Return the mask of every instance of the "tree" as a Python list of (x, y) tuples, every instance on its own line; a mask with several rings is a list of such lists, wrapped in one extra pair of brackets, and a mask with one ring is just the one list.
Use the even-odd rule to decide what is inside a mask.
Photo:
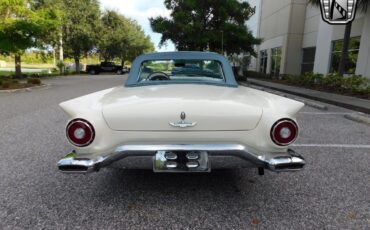
[(122, 42), (127, 44), (127, 36), (128, 24), (126, 18), (121, 17), (118, 13), (114, 11), (109, 10), (103, 13), (102, 20), (102, 27), (98, 49), (99, 52), (104, 61), (109, 61), (120, 55), (121, 51), (120, 47), (118, 44)]
[(65, 8), (64, 10), (63, 0), (32, 0), (32, 9), (37, 10), (41, 8), (45, 8), (52, 9), (58, 16), (58, 21), (56, 21), (56, 24), (54, 28), (49, 28), (49, 30), (44, 33), (42, 38), (43, 42), (49, 46), (53, 47), (54, 51), (58, 48), (59, 56), (59, 61), (63, 63), (63, 47), (62, 26), (63, 26), (65, 21), (64, 18), (64, 12), (66, 12)]
[[(338, 73), (339, 74), (343, 76), (345, 73), (349, 57), (349, 53), (348, 51), (350, 42), (352, 26), (352, 22), (351, 22), (347, 24), (346, 23), (344, 37), (343, 39), (342, 54), (339, 62)], [(370, 0), (358, 0), (357, 7), (357, 9), (365, 13), (367, 12), (367, 9), (370, 2)], [(316, 6), (320, 6), (321, 2), (320, 0), (309, 0), (310, 3)]]
[(122, 60), (126, 59), (131, 61), (137, 56), (143, 53), (152, 52), (155, 50), (154, 45), (151, 41), (150, 37), (147, 34), (146, 36), (140, 25), (135, 21), (130, 20), (130, 22), (129, 41), (126, 47), (126, 49), (122, 54)]
[(196, 50), (200, 51), (207, 50), (222, 52), (223, 50), (230, 54), (235, 53), (248, 53), (255, 55), (253, 46), (260, 43), (260, 40), (255, 38), (247, 28), (245, 22), (253, 15), (253, 10), (247, 2), (242, 2), (235, 0), (165, 0), (164, 3), (167, 9), (171, 11), (170, 18), (163, 17), (149, 18), (153, 31), (162, 34), (160, 45), (164, 44), (169, 40), (173, 42), (178, 50)]
[(100, 38), (99, 46), (98, 50), (102, 58), (106, 61), (111, 60), (117, 58), (121, 59), (122, 66), (126, 60), (131, 60), (141, 53), (149, 52), (154, 50), (154, 46), (149, 37), (145, 35), (144, 31), (142, 29), (136, 22), (129, 19), (120, 14), (115, 11), (109, 10), (103, 13), (102, 20), (102, 28)]
[(33, 1), (23, 0), (14, 0), (10, 1), (6, 0), (0, 0), (0, 52), (8, 54), (14, 54), (15, 58), (15, 76), (19, 78), (21, 75), (21, 55), (26, 49), (39, 46), (43, 44), (43, 39), (42, 39), (47, 32), (54, 29), (57, 21), (58, 21), (58, 14), (51, 8), (45, 8), (41, 7), (37, 9), (33, 9)]
[(62, 29), (63, 33), (63, 40), (65, 55), (74, 59), (77, 73), (81, 72), (80, 71), (80, 59), (82, 55), (85, 55), (97, 45), (99, 37), (99, 32), (101, 29), (101, 23), (100, 18), (101, 14), (99, 6), (99, 2), (96, 0), (63, 0), (64, 14), (64, 19), (65, 21)]

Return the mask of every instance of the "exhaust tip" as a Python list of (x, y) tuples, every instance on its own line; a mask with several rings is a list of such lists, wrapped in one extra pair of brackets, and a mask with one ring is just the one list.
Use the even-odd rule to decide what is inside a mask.
[(273, 158), (269, 161), (269, 168), (274, 171), (278, 172), (291, 171), (298, 171), (303, 169), (306, 163), (303, 157), (302, 157), (295, 153), (289, 150), (290, 156), (281, 156)]
[(88, 172), (88, 170), (89, 168), (85, 166), (79, 165), (61, 165), (57, 167), (59, 168), (59, 170), (63, 172), (79, 172), (81, 173)]
[(291, 163), (293, 164), (287, 164), (277, 165), (274, 167), (275, 171), (293, 171), (300, 170), (304, 168), (304, 164), (297, 164)]

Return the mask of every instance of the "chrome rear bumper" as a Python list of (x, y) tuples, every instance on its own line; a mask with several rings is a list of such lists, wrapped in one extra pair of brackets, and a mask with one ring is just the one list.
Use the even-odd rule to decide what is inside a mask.
[(83, 154), (79, 155), (74, 152), (68, 154), (57, 163), (58, 167), (62, 172), (69, 173), (88, 173), (97, 171), (101, 168), (106, 167), (115, 162), (128, 157), (135, 157), (150, 156), (154, 157), (158, 151), (186, 151), (203, 151), (208, 153), (208, 156), (221, 156), (225, 157), (230, 156), (237, 157), (252, 163), (255, 167), (268, 169), (276, 172), (291, 171), (297, 171), (303, 169), (305, 162), (304, 158), (292, 150), (289, 149), (287, 152), (279, 153), (260, 153), (245, 146), (238, 144), (183, 144), (179, 145), (126, 145), (120, 146), (110, 153), (97, 155), (98, 154)]

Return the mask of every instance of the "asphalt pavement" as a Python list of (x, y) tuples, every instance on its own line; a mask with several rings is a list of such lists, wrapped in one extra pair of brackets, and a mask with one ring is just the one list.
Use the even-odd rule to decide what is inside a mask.
[(57, 106), (60, 102), (100, 90), (123, 84), (126, 76), (110, 75), (89, 76), (85, 75), (50, 79), (45, 81), (49, 86), (28, 92), (0, 93), (0, 229), (260, 229), (370, 229), (370, 126), (347, 119), (343, 115), (356, 113), (356, 112), (327, 104), (328, 110), (319, 110), (312, 107), (305, 107), (298, 116), (302, 134), (293, 148), (307, 159), (307, 167), (303, 171), (295, 173), (280, 173), (266, 172), (265, 176), (258, 176), (255, 169), (214, 170), (209, 174), (156, 174), (151, 171), (133, 170), (104, 169), (97, 173), (86, 175), (71, 175), (59, 173), (55, 163), (73, 148), (66, 140), (64, 132), (67, 115)]

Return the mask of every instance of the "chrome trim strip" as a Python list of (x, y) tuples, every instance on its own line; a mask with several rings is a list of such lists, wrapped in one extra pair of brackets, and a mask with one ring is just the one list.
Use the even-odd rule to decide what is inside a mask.
[(173, 127), (180, 128), (187, 128), (196, 126), (197, 122), (190, 122), (184, 121), (181, 121), (177, 122), (172, 122), (168, 123)]
[(305, 164), (304, 158), (297, 153), (290, 149), (286, 152), (278, 153), (262, 153), (240, 144), (176, 144), (174, 145), (126, 145), (118, 146), (115, 150), (110, 153), (97, 155), (95, 154), (84, 154), (78, 155), (74, 152), (67, 155), (58, 162), (58, 167), (62, 172), (71, 173), (87, 173), (97, 171), (101, 168), (105, 167), (116, 161), (120, 160), (127, 157), (138, 156), (154, 156), (159, 151), (206, 151), (209, 156), (234, 156), (250, 162), (257, 167), (262, 167), (276, 172), (289, 171), (296, 171), (302, 169)]

